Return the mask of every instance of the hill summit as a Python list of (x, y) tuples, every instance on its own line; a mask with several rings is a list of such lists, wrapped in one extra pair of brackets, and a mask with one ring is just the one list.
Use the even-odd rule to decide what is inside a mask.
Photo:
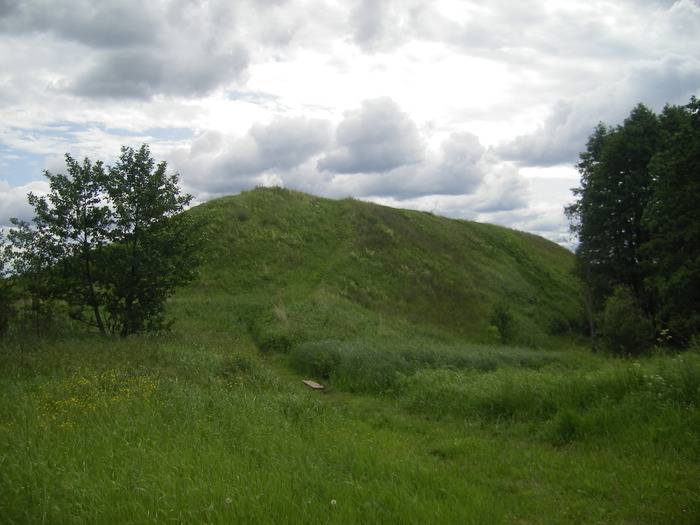
[(284, 346), (304, 341), (414, 335), (418, 338), (494, 343), (504, 340), (495, 315), (505, 316), (515, 330), (509, 335), (511, 344), (541, 346), (569, 333), (580, 323), (579, 291), (572, 273), (574, 258), (569, 251), (541, 237), (493, 225), (450, 219), (419, 211), (396, 209), (353, 199), (331, 200), (281, 188), (261, 188), (210, 201), (188, 211), (204, 225), (207, 240), (200, 280), (175, 299), (188, 315), (209, 316), (212, 329), (224, 325), (245, 329), (260, 347)]

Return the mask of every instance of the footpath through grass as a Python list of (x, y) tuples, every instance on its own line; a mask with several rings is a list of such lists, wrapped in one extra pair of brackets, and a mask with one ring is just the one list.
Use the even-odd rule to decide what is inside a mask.
[[(351, 344), (304, 346), (291, 355), (259, 354), (250, 343), (213, 335), (187, 336), (173, 334), (164, 338), (139, 337), (124, 341), (76, 337), (0, 349), (0, 523), (484, 523), (699, 523), (700, 517), (700, 361), (695, 354), (624, 362), (560, 352), (458, 347), (433, 352), (425, 345), (353, 349)], [(298, 381), (330, 355), (326, 365), (325, 393), (313, 392)], [(395, 374), (376, 374), (393, 359)], [(382, 390), (371, 387), (378, 377), (385, 377)], [(346, 369), (355, 366), (355, 383)]]

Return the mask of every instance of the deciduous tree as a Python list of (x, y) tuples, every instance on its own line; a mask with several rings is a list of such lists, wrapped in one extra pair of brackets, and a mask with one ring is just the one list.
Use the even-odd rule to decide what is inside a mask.
[(112, 243), (110, 260), (105, 266), (104, 280), (107, 285), (106, 309), (110, 317), (110, 328), (123, 336), (138, 332), (161, 329), (169, 325), (164, 316), (165, 301), (173, 294), (174, 288), (193, 280), (197, 266), (197, 242), (194, 232), (195, 226), (189, 217), (182, 214), (193, 196), (180, 194), (177, 174), (167, 175), (165, 161), (156, 165), (147, 146), (143, 145), (139, 150), (123, 148), (118, 163), (109, 170), (106, 188), (113, 211), (113, 227), (110, 233)]
[(629, 290), (647, 318), (653, 321), (657, 329), (670, 329), (679, 342), (687, 341), (700, 331), (700, 192), (700, 102), (694, 97), (687, 106), (669, 106), (658, 116), (642, 105), (637, 106), (623, 124), (613, 129), (600, 124), (591, 136), (578, 168), (581, 175), (581, 186), (573, 190), (577, 200), (566, 209), (572, 230), (578, 237), (577, 257), (589, 288), (592, 336), (594, 332), (593, 316), (601, 311), (614, 290), (623, 285)]
[(687, 106), (667, 106), (661, 115), (661, 121), (664, 138), (664, 147), (654, 158), (650, 166), (652, 177), (653, 198), (647, 208), (645, 217), (650, 239), (645, 248), (647, 257), (653, 266), (654, 273), (650, 276), (648, 285), (657, 291), (661, 300), (660, 319), (680, 342), (688, 343), (693, 334), (700, 334), (700, 101), (693, 97)]
[(581, 161), (577, 166), (581, 176), (581, 186), (573, 191), (578, 200), (566, 210), (579, 240), (578, 250), (588, 261), (596, 288), (594, 294), (599, 308), (618, 283), (628, 285), (650, 311), (653, 307), (652, 302), (644, 298), (644, 271), (641, 246), (649, 239), (641, 219), (651, 198), (651, 176), (647, 167), (660, 144), (660, 128), (657, 116), (640, 103), (622, 125), (612, 129), (600, 124), (589, 139), (586, 152), (581, 154)]
[(48, 196), (29, 194), (28, 199), (35, 212), (33, 224), (13, 219), (14, 227), (8, 236), (13, 245), (13, 266), (27, 284), (27, 289), (38, 306), (42, 300), (58, 299), (66, 303), (72, 316), (95, 325), (101, 333), (113, 332), (125, 336), (133, 333), (165, 328), (164, 305), (176, 287), (191, 280), (196, 274), (197, 259), (194, 226), (182, 212), (193, 197), (179, 194), (178, 175), (166, 175), (166, 163), (155, 164), (148, 147), (145, 143), (138, 151), (125, 147), (117, 164), (108, 170), (100, 161), (93, 163), (86, 157), (81, 165), (66, 154), (67, 175), (44, 172), (51, 186)]
[(12, 287), (7, 277), (7, 269), (9, 252), (5, 248), (5, 239), (0, 231), (0, 338), (4, 337), (9, 328), (13, 312), (13, 298)]
[(614, 128), (599, 123), (591, 136), (577, 166), (581, 176), (581, 186), (572, 191), (578, 200), (566, 209), (572, 230), (578, 237), (577, 255), (581, 275), (586, 283), (591, 323), (592, 346), (595, 351), (594, 313), (601, 310), (616, 286), (623, 284), (631, 289), (647, 314), (654, 315), (655, 299), (644, 287), (648, 266), (644, 265), (642, 247), (649, 238), (643, 223), (644, 212), (651, 199), (651, 177), (648, 167), (660, 144), (660, 127), (658, 117), (641, 103), (631, 113), (624, 123)]

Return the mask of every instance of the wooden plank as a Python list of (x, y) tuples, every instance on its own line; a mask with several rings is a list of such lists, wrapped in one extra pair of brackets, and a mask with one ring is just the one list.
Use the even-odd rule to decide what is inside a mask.
[(303, 383), (315, 390), (323, 390), (324, 388), (325, 387), (311, 380), (302, 380)]

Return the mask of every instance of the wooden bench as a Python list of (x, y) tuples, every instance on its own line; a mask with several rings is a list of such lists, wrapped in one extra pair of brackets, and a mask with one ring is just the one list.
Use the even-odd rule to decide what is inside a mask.
[(310, 380), (301, 380), (302, 382), (303, 383), (315, 390), (323, 390), (324, 386), (319, 384), (314, 381)]

